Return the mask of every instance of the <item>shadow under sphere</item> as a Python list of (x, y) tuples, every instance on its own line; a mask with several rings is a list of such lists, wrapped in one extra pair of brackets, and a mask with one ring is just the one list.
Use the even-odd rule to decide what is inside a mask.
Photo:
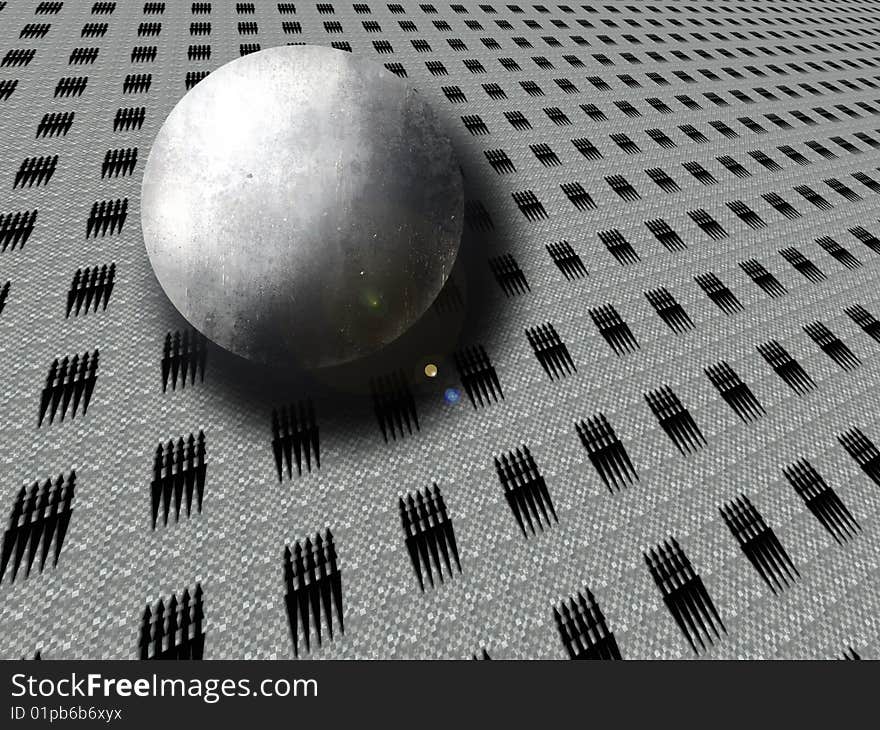
[(199, 83), (173, 109), (156, 138), (147, 161), (142, 190), (142, 228), (149, 258), (164, 292), (188, 322), (221, 347), (250, 360), (270, 365), (312, 368), (338, 365), (369, 355), (398, 337), (428, 309), (449, 276), (457, 255), (462, 229), (464, 196), (461, 173), (450, 142), (436, 117), (417, 91), (383, 68), (346, 52), (318, 46), (290, 46), (253, 53), (224, 65)]

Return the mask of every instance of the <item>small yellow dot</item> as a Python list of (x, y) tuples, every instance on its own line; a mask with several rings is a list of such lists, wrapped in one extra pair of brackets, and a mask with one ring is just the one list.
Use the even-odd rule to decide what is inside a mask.
[(436, 377), (438, 370), (437, 366), (432, 363), (428, 363), (424, 368), (424, 372), (427, 377), (432, 378)]

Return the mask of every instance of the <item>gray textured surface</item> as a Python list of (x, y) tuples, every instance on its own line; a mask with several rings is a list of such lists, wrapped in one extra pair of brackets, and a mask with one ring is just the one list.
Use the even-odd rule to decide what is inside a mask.
[[(35, 2), (9, 1), (0, 12), (0, 49), (37, 48), (29, 66), (0, 68), (0, 79), (19, 79), (12, 97), (0, 103), (0, 213), (39, 208), (38, 224), (23, 249), (0, 252), (0, 279), (12, 284), (1, 318), (2, 508), (6, 515), (20, 486), (76, 467), (79, 491), (59, 567), (0, 585), (0, 655), (14, 658), (41, 648), (45, 658), (134, 658), (142, 606), (200, 581), (205, 591), (206, 659), (291, 657), (280, 560), (284, 545), (330, 526), (336, 538), (345, 591), (346, 635), (311, 652), (312, 657), (466, 658), (484, 646), (494, 658), (563, 658), (550, 607), (586, 585), (593, 590), (626, 659), (692, 657), (645, 566), (641, 551), (674, 534), (698, 570), (729, 631), (706, 655), (715, 658), (833, 658), (851, 645), (864, 657), (878, 656), (879, 491), (837, 442), (837, 434), (854, 426), (880, 441), (878, 345), (842, 312), (846, 305), (880, 311), (880, 258), (846, 232), (856, 224), (878, 232), (877, 195), (849, 177), (858, 170), (877, 178), (878, 153), (854, 135), (878, 139), (880, 48), (875, 39), (879, 13), (871, 4), (835, 2), (717, 5), (603, 5), (512, 9), (496, 2), (494, 15), (468, 1), (462, 14), (439, 2), (434, 13), (406, 2), (404, 15), (371, 1), (369, 16), (337, 1), (332, 15), (299, 1), (294, 15), (280, 15), (276, 3), (255, 3), (255, 14), (238, 17), (234, 4), (214, 2), (211, 16), (191, 17), (189, 3), (168, 2), (163, 16), (142, 16), (142, 2), (117, 2), (113, 15), (91, 17), (89, 3), (65, 2), (60, 14), (34, 17)], [(484, 409), (442, 402), (443, 389), (459, 383), (443, 359), (438, 378), (417, 387), (421, 428), (415, 436), (385, 444), (367, 398), (335, 397), (314, 383), (285, 389), (239, 373), (220, 351), (209, 351), (205, 382), (162, 394), (160, 362), (165, 334), (184, 326), (155, 283), (140, 235), (138, 191), (149, 144), (184, 90), (185, 73), (219, 67), (249, 42), (268, 47), (293, 41), (320, 44), (347, 40), (354, 53), (399, 64), (451, 129), (471, 200), (480, 200), (493, 216), (495, 231), (464, 239), (484, 275), (475, 286), (487, 299), (468, 311), (470, 341), (485, 344), (504, 388), (505, 400)], [(403, 543), (396, 498), (436, 481), (443, 489), (462, 555), (463, 573), (439, 589), (420, 593)], [(156, 443), (200, 430), (207, 435), (208, 471), (203, 513), (152, 532), (148, 488)], [(720, 518), (718, 506), (744, 491), (787, 548), (803, 579), (775, 597), (748, 562)], [(494, 472), (492, 456), (528, 444), (553, 496), (560, 523), (536, 538), (523, 540)], [(87, 416), (36, 428), (39, 397), (51, 359), (98, 347), (102, 355), (98, 380)], [(270, 444), (271, 408), (305, 397), (314, 398), (321, 432), (321, 468), (278, 484)], [(849, 544), (837, 545), (782, 477), (782, 466), (808, 457), (864, 528)], [(601, 483), (574, 431), (574, 420), (605, 412), (640, 472), (639, 484), (612, 496)], [(646, 405), (642, 394), (663, 384), (673, 386), (707, 437), (707, 447), (687, 459), (677, 451)], [(117, 284), (106, 312), (64, 319), (66, 292), (75, 269), (116, 263)], [(768, 413), (754, 424), (742, 424), (708, 381), (702, 369), (724, 358), (750, 386)], [(523, 329), (552, 321), (578, 366), (577, 374), (551, 382), (530, 350)], [(799, 398), (769, 369), (754, 346), (777, 338), (816, 380), (816, 391)], [(619, 359), (596, 330), (588, 309), (612, 302), (640, 340), (640, 349)], [(94, 200), (129, 198), (129, 216), (121, 235), (85, 239), (86, 220)], [(851, 373), (840, 369), (801, 329), (819, 318), (863, 360)], [(642, 293), (663, 285), (691, 315), (696, 329), (675, 336), (657, 316)], [(512, 252), (532, 291), (506, 299), (484, 263), (488, 257)], [(46, 187), (11, 188), (24, 157), (58, 153), (58, 168)], [(728, 317), (694, 284), (695, 274), (715, 272), (744, 304), (744, 311)], [(543, 247), (562, 238), (573, 244), (591, 273), (567, 282)], [(101, 179), (105, 150), (138, 145), (141, 157), (133, 176)], [(66, 137), (34, 139), (35, 127), (45, 112), (75, 110), (76, 121)], [(789, 291), (770, 299), (737, 265), (756, 257)], [(828, 275), (820, 284), (807, 281), (776, 252), (794, 244)], [(619, 228), (642, 261), (622, 267), (595, 234)], [(689, 248), (669, 253), (642, 223), (660, 216), (678, 232)], [(528, 188), (545, 204), (547, 219), (529, 223), (510, 197)], [(862, 267), (847, 269), (814, 242), (829, 234), (861, 259)], [(113, 132), (116, 108), (143, 105), (148, 109), (142, 129)], [(686, 214), (704, 207), (731, 235), (713, 242)], [(593, 197), (597, 209), (578, 212), (558, 187), (578, 180)], [(60, 76), (89, 76), (82, 97), (52, 98)], [(602, 178), (622, 174), (642, 196), (635, 203), (619, 199)], [(725, 207), (742, 199), (768, 223), (754, 231)], [(760, 198), (775, 190), (803, 215), (788, 221)], [(122, 94), (126, 73), (153, 73), (149, 93)], [(101, 48), (95, 65), (67, 66), (68, 55), (77, 45)], [(665, 169), (682, 190), (666, 195), (643, 172), (656, 166)], [(517, 170), (497, 175), (482, 153), (504, 148)], [(821, 193), (834, 207), (821, 212), (791, 188), (804, 184)], [(528, 147), (543, 142), (557, 153), (561, 165), (544, 168)], [(698, 160), (718, 183), (703, 186), (681, 167)], [(131, 63), (131, 46), (157, 45), (155, 63)], [(52, 23), (44, 39), (17, 39), (28, 22)], [(850, 203), (822, 182), (840, 178), (862, 197)], [(730, 154), (753, 174), (737, 179), (716, 161)], [(604, 156), (588, 162), (571, 144), (585, 136)], [(490, 133), (472, 137), (460, 116), (480, 115)], [(628, 155), (608, 137), (621, 132), (634, 139), (642, 152)], [(188, 44), (211, 44), (210, 61), (187, 60)], [(760, 148), (783, 168), (771, 173), (747, 154)], [(86, 22), (108, 22), (103, 38), (79, 38)], [(528, 117), (532, 129), (516, 130), (503, 116), (516, 109)], [(677, 146), (661, 149), (644, 132), (662, 128)], [(189, 37), (190, 21), (211, 21), (212, 35)], [(790, 144), (811, 162), (800, 167), (777, 149)], [(158, 37), (137, 37), (142, 21), (163, 23)], [(542, 109), (563, 109), (573, 125), (556, 126)], [(708, 137), (698, 145), (678, 128), (691, 123)], [(608, 119), (593, 121), (578, 106), (595, 102)], [(441, 87), (459, 86), (467, 101), (451, 104)], [(708, 124), (725, 121), (739, 136), (729, 140)], [(424, 62), (442, 61), (449, 76), (431, 76)], [(508, 98), (490, 99), (483, 84), (499, 83)], [(828, 160), (804, 144), (812, 139), (834, 151)], [(532, 80), (546, 95), (529, 97), (518, 82)], [(625, 99), (642, 113), (630, 118), (613, 105)], [(756, 119), (767, 132), (756, 135), (736, 119)], [(566, 94), (553, 80), (568, 77), (580, 93)], [(839, 135), (859, 148), (854, 155), (828, 139)], [(645, 103), (654, 96), (673, 110), (663, 115)], [(259, 24), (256, 35), (238, 34), (243, 20)], [(389, 41), (394, 54), (377, 54), (372, 41)], [(763, 115), (778, 114), (793, 126), (782, 130)], [(465, 59), (478, 59), (487, 73), (468, 72)], [(713, 91), (730, 104), (720, 108), (702, 95)], [(285, 34), (281, 22), (301, 23), (301, 34)], [(506, 71), (498, 59), (514, 58), (522, 70)], [(675, 98), (684, 93), (700, 103), (694, 111)], [(604, 77), (611, 90), (597, 90), (591, 76)], [(654, 71), (670, 82), (662, 87), (645, 76)], [(811, 116), (813, 127), (796, 120), (793, 109)], [(408, 361), (398, 367), (417, 374), (421, 364)], [(422, 39), (432, 50), (420, 53), (410, 42)], [(641, 87), (626, 86), (618, 75), (630, 74)]]

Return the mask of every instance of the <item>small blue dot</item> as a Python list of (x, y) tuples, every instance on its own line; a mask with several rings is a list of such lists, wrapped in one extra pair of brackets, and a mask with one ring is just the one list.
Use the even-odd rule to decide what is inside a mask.
[(459, 391), (455, 388), (447, 388), (444, 393), (444, 398), (447, 403), (454, 404), (459, 402), (461, 396)]

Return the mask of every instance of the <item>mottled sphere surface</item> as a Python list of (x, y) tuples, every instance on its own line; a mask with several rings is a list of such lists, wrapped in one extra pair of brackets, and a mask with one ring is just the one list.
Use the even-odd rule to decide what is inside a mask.
[(419, 93), (385, 68), (343, 51), (317, 46), (289, 46), (254, 53), (228, 63), (197, 84), (172, 110), (155, 140), (146, 165), (142, 188), (141, 219), (146, 248), (157, 279), (172, 303), (192, 325), (217, 344), (247, 359), (280, 366), (321, 367), (345, 363), (372, 353), (399, 336), (425, 312), (440, 291), (454, 264), (461, 236), (464, 198), (461, 173), (448, 136)]

